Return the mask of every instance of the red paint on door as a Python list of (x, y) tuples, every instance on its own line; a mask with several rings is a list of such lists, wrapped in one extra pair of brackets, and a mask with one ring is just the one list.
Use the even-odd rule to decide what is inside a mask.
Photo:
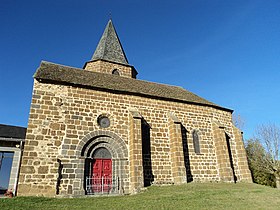
[(93, 166), (92, 174), (93, 182), (93, 191), (96, 192), (109, 192), (112, 186), (112, 160), (110, 159), (94, 159)]

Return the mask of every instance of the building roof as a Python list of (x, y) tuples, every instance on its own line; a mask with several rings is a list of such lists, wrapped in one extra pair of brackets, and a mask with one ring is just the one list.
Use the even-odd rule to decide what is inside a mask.
[(112, 20), (109, 20), (102, 36), (99, 42), (91, 60), (91, 61), (98, 60), (100, 59), (123, 64), (128, 64), (128, 61), (125, 54), (120, 41), (113, 25)]
[(26, 128), (17, 126), (13, 126), (9, 125), (0, 124), (0, 139), (1, 137), (8, 138), (25, 139), (26, 132)]
[(117, 93), (121, 93), (126, 94), (143, 96), (151, 98), (155, 98), (163, 100), (185, 102), (183, 103), (188, 103), (213, 107), (227, 111), (233, 112), (232, 110), (219, 106), (192, 93), (188, 91), (181, 87), (161, 84), (140, 80), (130, 78), (122, 77), (115, 75), (93, 72), (77, 68), (70, 67), (43, 61), (40, 66), (35, 73), (34, 78), (41, 82), (62, 84), (82, 87), (101, 90)]

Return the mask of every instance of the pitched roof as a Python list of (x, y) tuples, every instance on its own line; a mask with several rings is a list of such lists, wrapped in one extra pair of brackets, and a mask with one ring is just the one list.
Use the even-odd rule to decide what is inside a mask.
[(232, 112), (232, 110), (225, 108), (219, 106), (196, 95), (188, 91), (181, 87), (167, 85), (156, 83), (113, 75), (94, 72), (89, 71), (77, 68), (70, 67), (43, 61), (38, 69), (34, 75), (34, 78), (41, 82), (46, 82), (70, 85), (113, 92), (123, 93), (125, 94), (136, 95), (165, 100), (173, 101), (177, 101), (194, 104), (209, 106)]
[(124, 64), (128, 64), (128, 61), (117, 34), (113, 25), (112, 20), (109, 20), (102, 36), (99, 42), (91, 60), (94, 61), (94, 60), (98, 60), (100, 59), (119, 63)]

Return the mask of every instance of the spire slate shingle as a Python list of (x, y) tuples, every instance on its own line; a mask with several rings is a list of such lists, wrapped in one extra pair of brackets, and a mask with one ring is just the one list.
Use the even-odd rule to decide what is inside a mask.
[(111, 19), (110, 19), (99, 42), (91, 60), (93, 60), (92, 61), (101, 59), (113, 62), (115, 62), (123, 64), (128, 64), (128, 61), (125, 54), (117, 34), (114, 27)]

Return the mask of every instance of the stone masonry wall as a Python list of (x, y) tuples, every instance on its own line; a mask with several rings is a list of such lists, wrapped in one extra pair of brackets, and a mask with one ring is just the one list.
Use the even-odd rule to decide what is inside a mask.
[(234, 170), (231, 168), (230, 155), (227, 144), (225, 132), (224, 133), (223, 127), (221, 127), (215, 123), (213, 125), (213, 130), (215, 141), (216, 139), (215, 144), (217, 160), (217, 164), (219, 172), (220, 178), (223, 181), (234, 181)]
[(132, 78), (134, 77), (133, 70), (131, 66), (126, 66), (119, 64), (106, 61), (96, 60), (98, 61), (92, 61), (87, 63), (85, 67), (85, 70), (96, 72), (104, 73), (108, 74), (112, 74), (112, 71), (116, 69), (117, 69), (120, 75), (121, 76), (125, 77)]
[(238, 162), (238, 169), (240, 169), (236, 171), (238, 171), (237, 177), (239, 181), (240, 180), (247, 182), (252, 182), (252, 177), (251, 172), (249, 169), (246, 152), (244, 148), (243, 137), (241, 132), (238, 128), (234, 127), (234, 134), (236, 138), (236, 147)]
[[(170, 142), (176, 140), (173, 127), (170, 131), (170, 113), (174, 113), (186, 131), (186, 138), (188, 149), (190, 171), (193, 181), (221, 181), (218, 167), (213, 128), (213, 123), (218, 122), (223, 126), (225, 131), (230, 138), (233, 160), (236, 174), (240, 181), (243, 177), (239, 162), (246, 168), (244, 156), (240, 159), (237, 155), (244, 155), (244, 148), (240, 142), (236, 146), (237, 135), (232, 125), (231, 113), (210, 107), (153, 99), (130, 95), (117, 94), (69, 86), (41, 83), (35, 80), (25, 145), (20, 173), (18, 195), (40, 195), (53, 196), (57, 190), (58, 166), (57, 158), (61, 159), (64, 166), (62, 170), (62, 178), (59, 187), (60, 194), (73, 194), (74, 185), (82, 191), (83, 179), (76, 175), (79, 169), (83, 173), (82, 163), (83, 159), (79, 156), (79, 144), (85, 136), (97, 131), (107, 131), (116, 135), (123, 141), (129, 151), (134, 151), (131, 147), (131, 125), (132, 119), (130, 109), (137, 110), (150, 127), (151, 167), (154, 183), (174, 183), (171, 164), (176, 158), (172, 160), (171, 152), (176, 152), (176, 149), (171, 151), (170, 144), (178, 144)], [(128, 180), (135, 181), (133, 168), (138, 162), (131, 162), (132, 154), (122, 161), (130, 164), (123, 166), (122, 172), (127, 175), (125, 183), (129, 184)], [(199, 135), (201, 154), (195, 154), (191, 134), (193, 130), (199, 130)], [(100, 128), (97, 123), (97, 119), (102, 113), (110, 118), (111, 124), (109, 128)], [(123, 193), (129, 193), (133, 190), (128, 191), (129, 187), (125, 186)]]

